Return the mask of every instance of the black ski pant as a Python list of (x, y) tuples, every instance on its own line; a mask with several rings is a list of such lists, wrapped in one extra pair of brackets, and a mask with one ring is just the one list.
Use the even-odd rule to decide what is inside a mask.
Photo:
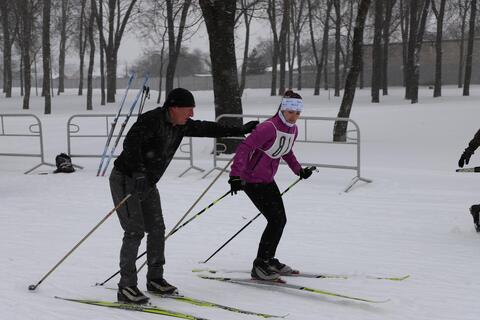
[(144, 194), (141, 200), (134, 190), (135, 182), (131, 177), (122, 173), (114, 168), (109, 178), (112, 197), (115, 204), (119, 203), (127, 194), (131, 193), (132, 195), (123, 206), (118, 209), (117, 213), (121, 226), (124, 231), (123, 240), (120, 253), (120, 273), (121, 277), (118, 285), (122, 287), (137, 285), (137, 271), (135, 262), (138, 254), (138, 249), (145, 233), (147, 233), (147, 263), (148, 267), (147, 276), (147, 280), (163, 278), (163, 267), (165, 263), (164, 251), (165, 243), (165, 226), (162, 212), (159, 192), (156, 186), (149, 188)]
[(245, 192), (260, 212), (264, 215), (267, 220), (267, 225), (262, 235), (257, 254), (257, 258), (265, 260), (275, 257), (276, 250), (280, 240), (287, 221), (283, 201), (277, 184), (274, 181), (268, 184), (254, 183), (247, 183), (245, 186)]

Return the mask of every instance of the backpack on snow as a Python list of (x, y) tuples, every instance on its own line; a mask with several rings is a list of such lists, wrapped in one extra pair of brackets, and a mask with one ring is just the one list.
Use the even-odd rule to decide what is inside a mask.
[(64, 153), (60, 153), (62, 154), (57, 155), (55, 159), (57, 169), (53, 172), (56, 173), (71, 173), (75, 171), (71, 161), (71, 157)]

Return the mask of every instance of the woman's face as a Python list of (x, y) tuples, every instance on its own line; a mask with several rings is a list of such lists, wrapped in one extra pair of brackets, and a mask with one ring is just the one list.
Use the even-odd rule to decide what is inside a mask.
[(298, 119), (299, 118), (301, 113), (297, 111), (292, 111), (286, 110), (282, 112), (287, 122), (294, 124), (295, 124)]

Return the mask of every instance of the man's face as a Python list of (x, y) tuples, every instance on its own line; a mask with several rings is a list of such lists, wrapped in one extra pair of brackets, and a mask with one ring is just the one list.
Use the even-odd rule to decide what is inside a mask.
[(194, 107), (171, 107), (169, 108), (171, 120), (174, 126), (175, 125), (185, 125), (188, 120), (192, 117), (193, 117), (194, 113), (193, 111)]

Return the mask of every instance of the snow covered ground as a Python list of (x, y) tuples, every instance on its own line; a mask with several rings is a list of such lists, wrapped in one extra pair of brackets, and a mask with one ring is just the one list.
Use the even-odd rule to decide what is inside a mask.
[[(246, 309), (275, 314), (289, 314), (288, 319), (476, 319), (480, 311), (480, 235), (475, 233), (468, 209), (471, 204), (479, 202), (478, 186), (480, 175), (455, 173), (456, 164), (461, 153), (478, 128), (480, 87), (473, 88), (471, 97), (462, 97), (458, 88), (446, 87), (442, 98), (432, 99), (430, 90), (421, 89), (419, 104), (413, 105), (403, 99), (403, 89), (395, 88), (378, 105), (370, 104), (369, 89), (358, 91), (351, 117), (360, 125), (362, 137), (362, 175), (373, 180), (371, 184), (358, 183), (348, 194), (342, 192), (353, 176), (353, 171), (322, 168), (308, 180), (300, 182), (285, 197), (288, 221), (278, 252), (280, 260), (304, 271), (352, 275), (351, 279), (312, 279), (288, 278), (288, 282), (346, 294), (375, 299), (391, 298), (388, 303), (370, 304), (282, 289), (263, 289), (199, 279), (190, 271), (195, 268), (250, 269), (265, 222), (260, 218), (206, 265), (198, 264), (258, 212), (244, 194), (224, 199), (167, 241), (165, 277), (186, 295)], [(122, 234), (118, 221), (114, 215), (32, 293), (26, 286), (35, 283), (113, 207), (107, 178), (95, 177), (98, 159), (72, 159), (86, 168), (72, 174), (38, 175), (53, 170), (43, 166), (28, 176), (22, 173), (37, 164), (37, 159), (0, 157), (0, 284), (0, 319), (154, 319), (162, 316), (89, 306), (53, 299), (55, 295), (65, 297), (116, 300), (116, 292), (92, 286), (104, 280), (118, 269), (118, 257)], [(66, 121), (73, 114), (85, 113), (84, 97), (78, 97), (74, 90), (53, 99), (53, 115), (43, 116), (43, 99), (33, 96), (31, 110), (21, 111), (21, 98), (0, 99), (0, 113), (34, 113), (40, 117), (44, 128), (46, 160), (53, 163), (56, 154), (66, 151)], [(177, 177), (187, 166), (186, 161), (174, 161), (158, 185), (168, 231), (214, 178), (201, 179), (202, 173), (191, 171), (182, 178)], [(197, 307), (174, 301), (151, 298), (155, 305), (211, 319), (245, 319), (253, 317), (216, 309)], [(301, 91), (306, 101), (305, 116), (336, 116), (340, 100), (323, 91), (316, 98), (309, 89)], [(243, 101), (245, 113), (272, 114), (280, 101), (263, 90), (246, 90)], [(312, 148), (298, 147), (298, 159), (331, 159), (343, 162), (342, 153), (315, 144)], [(195, 164), (207, 170), (212, 168), (211, 139), (194, 139)], [(197, 104), (195, 119), (213, 119), (213, 92), (195, 92)], [(198, 211), (225, 192), (229, 188), (224, 175), (211, 189), (194, 211)], [(297, 178), (283, 165), (276, 176), (282, 190)], [(366, 275), (396, 276), (408, 274), (412, 277), (400, 282), (367, 279)], [(117, 105), (99, 106), (99, 95), (96, 91), (94, 113), (115, 113)], [(0, 151), (10, 148), (21, 150), (26, 147), (0, 136)], [(139, 288), (145, 288), (145, 271), (140, 271)], [(477, 153), (470, 163), (478, 166), (480, 159)], [(155, 106), (153, 93), (146, 110)], [(117, 279), (113, 279), (108, 285), (115, 288)]]

